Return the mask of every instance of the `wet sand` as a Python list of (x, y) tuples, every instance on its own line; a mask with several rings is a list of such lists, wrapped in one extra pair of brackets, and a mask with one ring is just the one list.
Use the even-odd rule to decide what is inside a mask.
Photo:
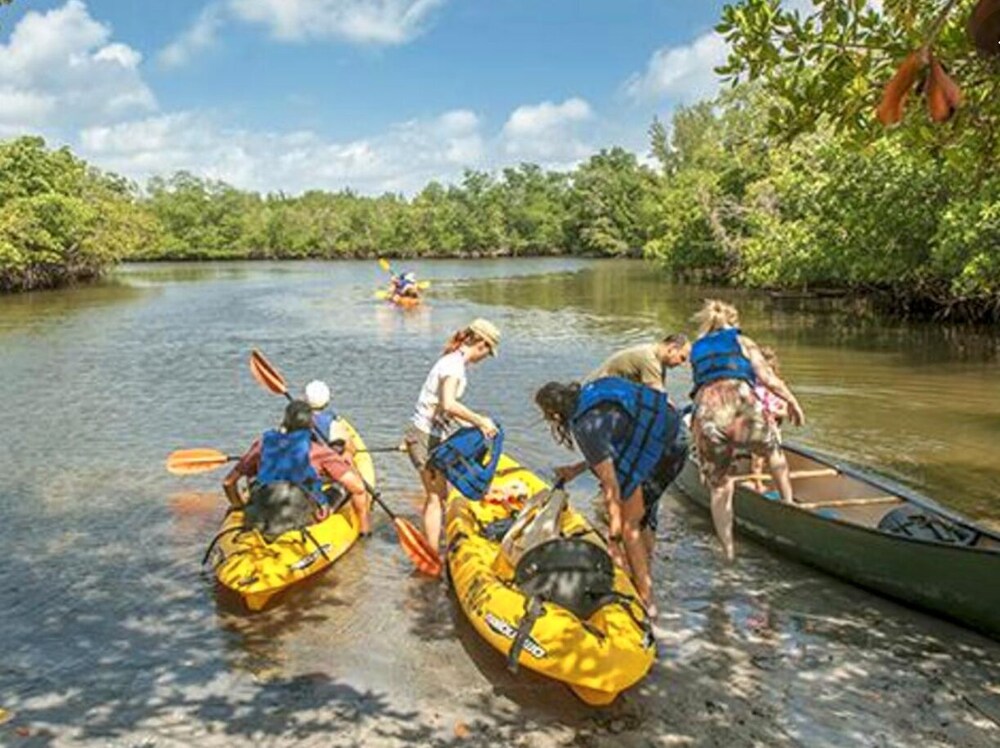
[[(207, 579), (195, 590), (161, 589), (173, 613), (165, 619), (126, 619), (91, 673), (69, 687), (40, 677), (26, 693), (4, 705), (15, 713), (0, 728), (2, 742), (16, 746), (82, 745), (105, 746), (267, 745), (596, 746), (750, 745), (867, 746), (997, 746), (1000, 740), (1000, 646), (969, 631), (901, 607), (774, 556), (765, 549), (743, 542), (737, 564), (726, 568), (712, 542), (707, 518), (684, 500), (672, 498), (662, 513), (657, 565), (662, 613), (657, 628), (661, 656), (647, 679), (607, 709), (586, 708), (562, 686), (530, 673), (508, 674), (501, 657), (477, 638), (443, 584), (408, 574), (404, 559), (390, 547), (393, 532), (382, 521), (373, 543), (390, 556), (381, 573), (357, 550), (306, 589), (294, 592), (261, 616), (244, 616), (225, 597), (216, 602), (219, 630), (229, 635), (229, 647), (201, 646), (196, 596), (212, 591)], [(400, 606), (356, 619), (347, 635), (355, 644), (330, 663), (324, 655), (331, 638), (330, 622), (349, 601), (350, 585), (336, 577), (348, 579), (359, 572), (401, 577)], [(187, 520), (210, 526), (216, 514), (211, 512)], [(67, 619), (56, 627), (69, 634), (75, 623)], [(0, 677), (16, 675), (0, 664)], [(158, 632), (170, 634), (158, 648)]]

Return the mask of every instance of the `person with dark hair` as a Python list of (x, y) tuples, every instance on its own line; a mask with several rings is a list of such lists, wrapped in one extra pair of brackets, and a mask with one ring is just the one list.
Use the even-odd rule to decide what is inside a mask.
[(405, 432), (402, 445), (420, 476), (425, 493), (425, 501), (423, 513), (425, 535), (431, 547), (437, 549), (440, 542), (444, 501), (447, 494), (447, 484), (444, 476), (430, 462), (432, 451), (462, 424), (478, 427), (488, 439), (494, 437), (498, 430), (492, 419), (471, 409), (460, 402), (466, 388), (466, 367), (497, 355), (501, 332), (489, 321), (481, 318), (474, 320), (466, 327), (454, 333), (447, 343), (441, 356), (430, 370), (421, 389), (410, 424)]
[[(283, 492), (298, 490), (316, 505), (314, 521), (322, 521), (329, 513), (328, 500), (322, 489), (324, 483), (338, 483), (349, 495), (358, 517), (362, 536), (370, 534), (370, 519), (367, 493), (362, 479), (354, 469), (350, 454), (340, 454), (316, 439), (313, 430), (313, 409), (307, 402), (295, 400), (286, 407), (281, 428), (267, 431), (252, 444), (223, 481), (223, 488), (232, 506), (241, 506), (245, 503), (238, 490), (238, 480), (245, 477), (250, 485), (251, 502), (256, 501), (258, 492), (277, 490)], [(266, 503), (266, 493), (258, 503)]]
[(584, 379), (584, 383), (607, 377), (620, 377), (646, 386), (659, 391), (665, 391), (665, 379), (667, 370), (686, 364), (690, 356), (691, 344), (687, 336), (682, 333), (674, 333), (663, 338), (655, 343), (641, 344), (619, 351), (607, 359), (595, 370)]
[[(607, 359), (594, 371), (585, 378), (584, 383), (607, 377), (620, 377), (665, 393), (665, 379), (667, 370), (684, 365), (688, 362), (692, 343), (684, 333), (673, 333), (662, 338), (659, 342), (634, 346), (618, 352)], [(662, 459), (643, 487), (644, 512), (640, 525), (647, 556), (651, 560), (655, 544), (660, 500), (682, 469), (687, 454), (686, 441), (664, 452)], [(566, 475), (578, 475), (587, 468), (586, 460), (566, 468)]]
[(557, 475), (562, 481), (570, 480), (581, 472), (580, 464), (588, 466), (599, 480), (609, 520), (609, 550), (617, 564), (630, 571), (640, 596), (652, 616), (656, 615), (647, 551), (643, 542), (640, 524), (644, 512), (643, 485), (652, 475), (668, 449), (672, 449), (680, 429), (680, 417), (663, 392), (618, 377), (606, 377), (585, 384), (549, 382), (537, 391), (535, 399), (557, 442), (569, 448), (578, 446), (584, 457), (584, 463), (557, 468)]

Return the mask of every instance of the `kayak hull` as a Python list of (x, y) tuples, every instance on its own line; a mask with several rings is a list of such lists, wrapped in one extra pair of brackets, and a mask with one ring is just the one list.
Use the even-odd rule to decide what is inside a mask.
[[(588, 620), (582, 621), (571, 612), (551, 602), (544, 602), (544, 612), (531, 629), (528, 642), (517, 658), (518, 665), (567, 684), (582, 701), (595, 707), (610, 704), (619, 693), (643, 679), (655, 659), (655, 645), (647, 616), (627, 575), (616, 567), (613, 589), (630, 602), (617, 602), (600, 607)], [(494, 570), (501, 545), (482, 536), (480, 529), (489, 522), (511, 516), (511, 509), (505, 505), (470, 501), (454, 492), (449, 497), (447, 515), (448, 569), (461, 609), (479, 635), (500, 653), (509, 656), (516, 633), (530, 599)], [(504, 454), (492, 487), (502, 490), (505, 484), (519, 480), (534, 494), (550, 487), (541, 479)], [(563, 515), (561, 528), (564, 535), (583, 535), (603, 547), (603, 542), (582, 516), (569, 508)]]
[[(297, 583), (326, 569), (347, 552), (357, 540), (360, 532), (359, 518), (349, 501), (345, 506), (322, 521), (309, 526), (307, 534), (296, 530), (283, 534), (268, 544), (258, 532), (243, 530), (244, 511), (231, 510), (224, 519), (209, 559), (219, 584), (239, 596), (248, 610), (258, 611), (266, 607), (275, 596)], [(355, 467), (371, 486), (375, 483), (374, 465), (368, 452), (355, 456)], [(354, 428), (344, 420), (344, 426), (358, 450), (365, 450), (365, 444)]]
[(422, 304), (422, 299), (418, 297), (409, 297), (394, 295), (388, 300), (394, 305), (404, 309), (416, 308)]

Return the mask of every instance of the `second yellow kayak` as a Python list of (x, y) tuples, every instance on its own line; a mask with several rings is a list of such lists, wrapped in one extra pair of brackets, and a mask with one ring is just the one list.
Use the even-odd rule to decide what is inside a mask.
[[(567, 684), (579, 698), (591, 705), (606, 705), (645, 676), (654, 662), (655, 648), (650, 621), (627, 574), (615, 566), (612, 597), (583, 620), (554, 602), (543, 601), (540, 616), (535, 620), (516, 659), (518, 664)], [(459, 604), (478, 633), (494, 648), (508, 656), (531, 603), (530, 596), (518, 589), (503, 568), (499, 542), (486, 537), (482, 531), (495, 521), (511, 517), (513, 511), (506, 504), (469, 501), (455, 491), (449, 497), (447, 516), (448, 567)], [(491, 488), (500, 492), (516, 483), (533, 495), (550, 488), (543, 480), (504, 454)], [(604, 548), (602, 541), (582, 515), (568, 508), (560, 518), (562, 536), (588, 540)]]

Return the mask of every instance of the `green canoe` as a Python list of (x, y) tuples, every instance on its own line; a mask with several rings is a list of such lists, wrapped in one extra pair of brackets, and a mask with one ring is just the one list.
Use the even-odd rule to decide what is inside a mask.
[[(786, 505), (778, 500), (769, 479), (750, 475), (749, 460), (739, 462), (734, 504), (735, 522), (739, 530), (785, 554), (874, 591), (953, 620), (1000, 639), (1000, 535), (901, 486), (801, 447), (784, 445), (790, 467), (796, 504)], [(686, 496), (708, 509), (709, 494), (701, 482), (695, 456), (690, 457), (677, 481)]]

